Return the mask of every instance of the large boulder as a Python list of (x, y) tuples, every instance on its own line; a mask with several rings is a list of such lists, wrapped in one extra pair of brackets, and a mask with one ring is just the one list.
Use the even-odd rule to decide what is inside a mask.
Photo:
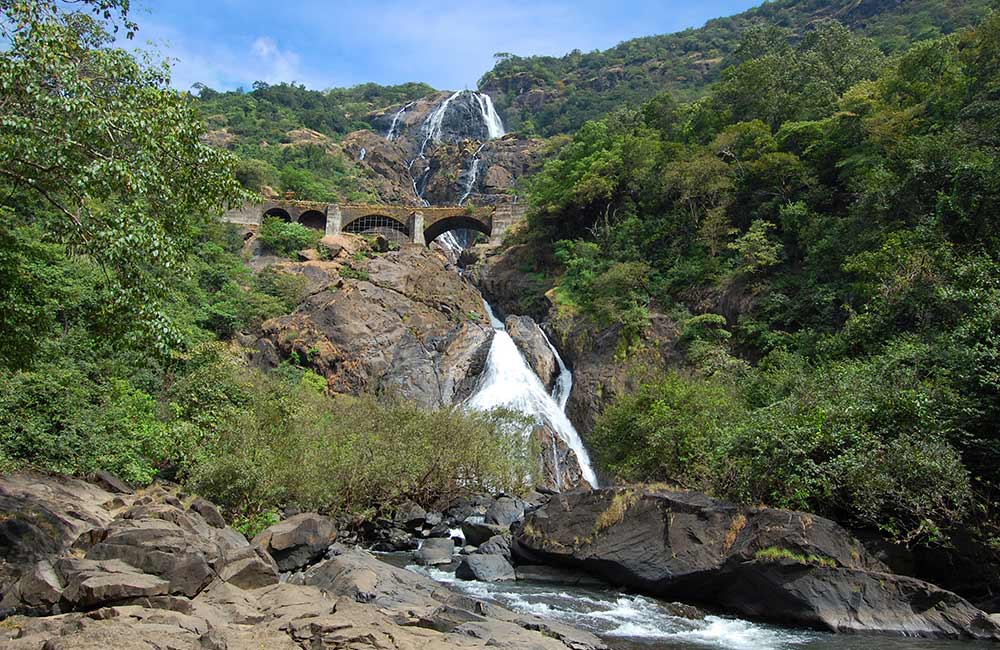
[(466, 543), (473, 546), (478, 546), (486, 542), (491, 538), (497, 535), (501, 535), (509, 531), (509, 526), (503, 526), (484, 523), (473, 520), (467, 520), (461, 524), (462, 533)]
[(94, 484), (68, 477), (58, 477), (29, 472), (20, 472), (0, 477), (0, 512), (5, 513), (0, 519), (0, 593), (15, 583), (21, 575), (34, 569), (37, 562), (64, 552), (72, 546), (81, 535), (108, 525), (114, 518), (111, 504), (122, 498)]
[(507, 559), (500, 555), (482, 554), (471, 554), (464, 557), (455, 574), (457, 578), (464, 580), (476, 580), (486, 582), (493, 582), (515, 580), (516, 576), (515, 571)]
[(100, 532), (86, 552), (86, 558), (94, 560), (121, 560), (147, 573), (163, 578), (169, 582), (171, 593), (193, 597), (216, 576), (216, 568), (226, 552), (246, 545), (245, 541), (226, 535), (224, 531), (211, 526), (194, 510), (185, 510), (169, 501), (174, 498), (169, 496), (163, 501), (136, 505), (122, 513), (120, 517)]
[(501, 496), (495, 500), (493, 504), (489, 507), (485, 515), (484, 522), (487, 524), (497, 525), (503, 527), (508, 527), (512, 524), (522, 520), (524, 516), (524, 501), (513, 497)]
[(893, 574), (847, 531), (830, 520), (805, 513), (764, 508), (744, 508), (700, 494), (633, 487), (553, 496), (547, 505), (527, 516), (514, 541), (514, 555), (528, 563), (579, 567), (605, 580), (662, 598), (697, 601), (724, 607), (733, 613), (836, 631), (875, 632), (930, 636), (1000, 639), (1000, 628), (961, 597), (925, 582)]
[(434, 565), (447, 564), (451, 562), (454, 551), (454, 541), (450, 538), (430, 538), (423, 541), (420, 547), (414, 555), (414, 558), (417, 563), (423, 565)]
[(330, 518), (313, 513), (302, 513), (280, 522), (264, 530), (253, 539), (253, 545), (261, 547), (270, 554), (281, 571), (290, 571), (301, 568), (321, 558), (328, 547), (336, 540), (337, 532), (335, 524)]
[(510, 561), (512, 556), (511, 547), (511, 538), (505, 535), (497, 535), (492, 537), (480, 546), (475, 552), (476, 554), (497, 555), (501, 556)]
[(547, 390), (551, 391), (559, 373), (559, 368), (555, 357), (541, 329), (530, 316), (521, 316), (513, 315), (506, 318), (505, 325), (506, 330), (528, 364), (539, 378)]

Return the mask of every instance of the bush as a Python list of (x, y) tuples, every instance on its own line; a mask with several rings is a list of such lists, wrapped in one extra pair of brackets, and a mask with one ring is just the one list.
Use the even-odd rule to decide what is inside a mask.
[(259, 239), (266, 247), (277, 255), (290, 256), (300, 250), (314, 246), (323, 234), (317, 230), (308, 228), (300, 224), (286, 222), (281, 219), (272, 217), (264, 219), (259, 234)]
[[(508, 413), (468, 413), (456, 408), (429, 412), (395, 398), (328, 396), (312, 387), (313, 380), (294, 384), (231, 366), (225, 383), (236, 382), (241, 388), (235, 393), (246, 397), (213, 418), (213, 432), (190, 467), (188, 487), (224, 506), (230, 513), (248, 517), (291, 503), (307, 509), (363, 511), (377, 505), (389, 505), (409, 498), (428, 505), (436, 498), (458, 489), (523, 491), (528, 476), (534, 474), (534, 455), (520, 419)], [(183, 390), (186, 400), (205, 390), (214, 393), (214, 387), (201, 381)]]

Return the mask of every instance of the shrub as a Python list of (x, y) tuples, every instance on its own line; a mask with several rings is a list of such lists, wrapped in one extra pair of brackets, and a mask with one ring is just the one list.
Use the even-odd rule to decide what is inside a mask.
[(290, 503), (307, 509), (363, 511), (375, 505), (389, 505), (409, 498), (428, 505), (437, 497), (459, 488), (521, 492), (534, 469), (534, 457), (520, 419), (508, 413), (467, 413), (457, 408), (427, 411), (395, 398), (325, 396), (322, 392), (231, 366), (230, 375), (249, 398), (243, 407), (226, 409), (226, 418), (213, 418), (213, 433), (190, 468), (188, 484), (194, 490), (216, 501), (231, 513), (247, 517)]
[(314, 246), (323, 234), (317, 230), (309, 228), (297, 223), (290, 223), (278, 218), (269, 217), (264, 219), (259, 232), (259, 239), (266, 247), (277, 255), (290, 256), (300, 250)]

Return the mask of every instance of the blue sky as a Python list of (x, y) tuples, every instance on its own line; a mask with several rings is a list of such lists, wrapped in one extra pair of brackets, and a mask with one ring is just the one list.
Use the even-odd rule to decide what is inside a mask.
[(372, 81), (387, 84), (421, 80), (441, 89), (474, 88), (479, 77), (491, 67), (494, 52), (561, 55), (575, 48), (585, 51), (603, 49), (637, 36), (667, 33), (702, 25), (706, 20), (739, 12), (760, 3), (755, 0), (637, 0), (633, 1), (561, 0), (425, 1), (413, 0), (133, 0), (133, 16), (141, 25), (135, 41), (142, 47), (154, 46), (162, 55), (174, 59), (173, 85), (185, 90), (198, 81), (217, 89), (249, 88), (255, 79), (273, 83), (290, 80), (318, 89)]

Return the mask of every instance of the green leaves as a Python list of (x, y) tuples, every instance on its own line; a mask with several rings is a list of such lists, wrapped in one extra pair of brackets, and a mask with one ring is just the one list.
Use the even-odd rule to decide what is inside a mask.
[(178, 342), (160, 307), (171, 283), (182, 270), (195, 230), (226, 208), (247, 198), (233, 177), (233, 158), (200, 142), (201, 128), (196, 113), (184, 97), (167, 88), (167, 67), (143, 65), (127, 52), (106, 46), (109, 12), (127, 9), (127, 3), (91, 2), (99, 20), (57, 11), (54, 2), (35, 3), (30, 10), (18, 2), (3, 8), (6, 19), (26, 27), (5, 35), (7, 43), (0, 50), (0, 100), (4, 107), (3, 128), (0, 132), (0, 178), (7, 189), (8, 203), (22, 223), (30, 220), (42, 226), (51, 239), (67, 244), (74, 252), (85, 254), (104, 267), (113, 290), (113, 309), (146, 325), (146, 340), (162, 352)]

